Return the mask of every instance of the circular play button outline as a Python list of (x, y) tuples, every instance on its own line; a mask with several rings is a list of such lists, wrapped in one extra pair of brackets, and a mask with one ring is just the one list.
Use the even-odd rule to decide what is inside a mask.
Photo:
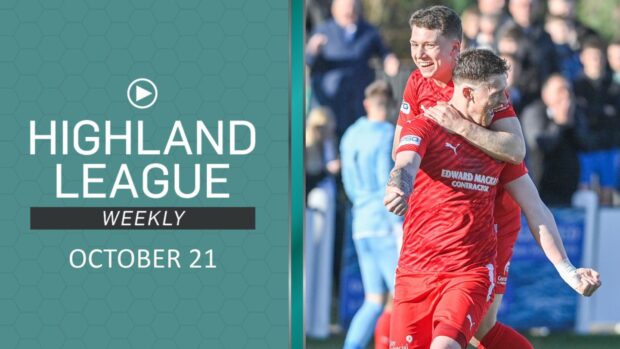
[[(157, 87), (150, 79), (146, 78), (138, 78), (134, 80), (133, 80), (128, 87), (127, 92), (127, 97), (130, 104), (136, 108), (141, 109), (146, 109), (151, 107), (156, 101), (158, 97), (158, 92)], [(146, 105), (142, 105), (136, 104), (132, 98), (131, 97), (131, 92), (133, 87), (140, 82), (145, 82), (151, 86), (153, 90), (154, 94), (152, 101), (148, 104)]]

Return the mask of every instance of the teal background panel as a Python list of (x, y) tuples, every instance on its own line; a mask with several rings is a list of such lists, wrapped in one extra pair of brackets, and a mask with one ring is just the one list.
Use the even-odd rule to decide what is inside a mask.
[(290, 24), (291, 38), (291, 79), (290, 83), (291, 99), (291, 212), (291, 293), (290, 297), (291, 307), (291, 349), (305, 349), (304, 306), (304, 247), (303, 243), (304, 225), (305, 176), (304, 167), (304, 89), (305, 85), (304, 46), (304, 33), (305, 29), (304, 14), (304, 0), (291, 0)]
[[(0, 268), (0, 337), (5, 348), (285, 348), (289, 346), (289, 52), (289, 2), (281, 0), (264, 1), (76, 0), (9, 0), (0, 2)], [(41, 133), (51, 120), (75, 122), (88, 118), (101, 124), (108, 119), (119, 133), (126, 120), (144, 120), (146, 148), (163, 148), (175, 119), (183, 122), (191, 144), (196, 119), (214, 128), (218, 120), (248, 120), (256, 127), (256, 148), (250, 155), (240, 156), (216, 155), (213, 151), (197, 157), (177, 150), (166, 156), (123, 155), (122, 148), (113, 142), (113, 155), (50, 155), (47, 144), (37, 144), (37, 156), (29, 155), (29, 120), (35, 120)], [(35, 206), (256, 206), (256, 229), (252, 231), (30, 231), (29, 208)], [(228, 163), (231, 169), (220, 172), (229, 182), (215, 185), (216, 191), (230, 192), (230, 199), (205, 199), (204, 190), (195, 199), (181, 199), (171, 194), (161, 199), (133, 198), (124, 190), (114, 199), (56, 199), (56, 163), (63, 163), (63, 184), (68, 191), (80, 191), (83, 163), (106, 163), (102, 192), (110, 188), (120, 164), (127, 163), (139, 189), (141, 185), (141, 169), (153, 162), (182, 165), (184, 184), (191, 184), (193, 164)], [(184, 267), (191, 262), (190, 248), (213, 249), (215, 269), (72, 269), (68, 263), (69, 251), (78, 248), (175, 248), (181, 250)], [(127, 100), (126, 89), (130, 82), (139, 77), (150, 78), (158, 87), (159, 99), (150, 109), (134, 109)]]

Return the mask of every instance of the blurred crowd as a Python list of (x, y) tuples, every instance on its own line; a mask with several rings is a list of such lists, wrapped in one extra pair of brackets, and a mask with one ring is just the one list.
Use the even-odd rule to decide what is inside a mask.
[(507, 1), (481, 0), (476, 7), (468, 8), (462, 15), (466, 47), (488, 48), (498, 53), (510, 63), (509, 90), (511, 101), (521, 122), (527, 146), (527, 166), (546, 203), (550, 205), (568, 205), (576, 189), (597, 189), (602, 205), (612, 205), (614, 192), (618, 186), (620, 151), (620, 40), (605, 41), (599, 34), (576, 19), (576, 0), (551, 0), (547, 2), (547, 11), (541, 16), (540, 2), (530, 0), (513, 0)]
[[(462, 12), (464, 37), (462, 48), (485, 48), (499, 53), (510, 65), (508, 93), (521, 124), (527, 147), (526, 163), (544, 201), (551, 206), (569, 206), (574, 193), (583, 188), (598, 192), (601, 205), (619, 205), (618, 192), (620, 177), (620, 38), (606, 40), (594, 30), (580, 22), (576, 15), (577, 0), (478, 0), (476, 4)], [(364, 107), (365, 90), (378, 76), (386, 78), (394, 91), (392, 114), (395, 119), (405, 81), (411, 72), (411, 58), (394, 55), (381, 38), (380, 30), (364, 20), (360, 2), (355, 0), (308, 0), (306, 4), (308, 17), (306, 50), (308, 105), (309, 111), (306, 118), (306, 264), (307, 302), (313, 306), (307, 310), (306, 326), (309, 337), (327, 337), (330, 316), (329, 312), (334, 276), (338, 275), (343, 236), (351, 235), (350, 203), (341, 181), (340, 142), (347, 129), (368, 112)], [(360, 144), (371, 143), (367, 136), (354, 140)], [(409, 31), (408, 23), (402, 23), (402, 31)]]

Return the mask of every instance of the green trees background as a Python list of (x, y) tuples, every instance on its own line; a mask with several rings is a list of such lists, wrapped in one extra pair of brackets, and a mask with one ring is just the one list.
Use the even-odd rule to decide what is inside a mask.
[[(476, 5), (476, 0), (362, 0), (364, 7), (364, 16), (372, 23), (380, 27), (383, 37), (400, 58), (405, 58), (409, 56), (409, 41), (408, 19), (413, 11), (422, 7), (439, 4), (443, 4), (452, 8), (461, 13), (465, 8)], [(599, 32), (605, 39), (609, 40), (613, 37), (620, 36), (620, 0), (578, 0), (578, 19)], [(541, 1), (542, 9), (546, 9), (546, 1)]]
[(604, 0), (588, 1), (580, 0), (578, 8), (578, 16), (580, 20), (599, 32), (608, 40), (620, 37), (620, 0)]

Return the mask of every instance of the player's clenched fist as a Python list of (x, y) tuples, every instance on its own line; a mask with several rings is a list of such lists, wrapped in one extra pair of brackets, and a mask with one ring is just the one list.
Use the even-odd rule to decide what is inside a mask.
[(399, 188), (387, 185), (384, 198), (384, 204), (388, 210), (388, 211), (400, 216), (404, 215), (407, 209), (407, 200), (403, 191)]
[(588, 268), (580, 268), (575, 271), (580, 280), (580, 283), (576, 290), (576, 291), (584, 296), (588, 297), (592, 295), (602, 284), (600, 278), (600, 274), (596, 271), (592, 269)]
[(602, 284), (600, 278), (600, 274), (596, 271), (590, 268), (575, 268), (569, 260), (566, 258), (560, 262), (554, 265), (562, 278), (568, 285), (581, 295), (588, 297), (592, 295)]

